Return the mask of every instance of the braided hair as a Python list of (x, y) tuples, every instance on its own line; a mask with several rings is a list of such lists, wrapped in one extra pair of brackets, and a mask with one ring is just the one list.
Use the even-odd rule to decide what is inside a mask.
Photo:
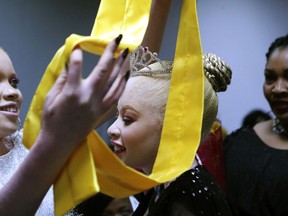
[(201, 140), (205, 139), (209, 133), (213, 124), (216, 119), (217, 114), (218, 110), (218, 100), (216, 92), (222, 92), (226, 91), (228, 85), (230, 84), (232, 76), (232, 71), (230, 67), (222, 60), (214, 54), (210, 53), (203, 54), (203, 64), (205, 77), (204, 82), (204, 104)]
[(288, 33), (287, 35), (280, 37), (276, 39), (275, 40), (270, 46), (267, 53), (266, 54), (266, 60), (268, 61), (272, 53), (277, 49), (284, 48), (288, 47)]
[[(139, 95), (143, 91), (147, 93), (145, 100), (141, 101), (144, 103), (148, 103), (154, 106), (155, 109), (159, 109), (159, 121), (163, 123), (169, 91), (170, 82), (173, 65), (173, 61), (161, 61), (155, 53), (151, 53), (147, 48), (138, 47), (132, 54), (130, 60), (130, 68), (131, 70), (130, 77), (140, 77), (142, 78), (137, 80), (139, 87), (134, 89), (134, 93), (139, 91)], [(218, 109), (218, 100), (216, 92), (226, 91), (228, 85), (231, 83), (232, 71), (230, 67), (216, 55), (211, 53), (205, 53), (202, 58), (205, 78), (204, 79), (204, 103), (202, 127), (201, 139), (204, 139), (208, 135), (217, 115)]]
[(204, 72), (205, 76), (209, 81), (213, 88), (216, 92), (226, 91), (228, 85), (230, 84), (232, 75), (232, 71), (230, 67), (223, 61), (219, 57), (212, 53), (207, 53), (203, 55), (203, 60)]

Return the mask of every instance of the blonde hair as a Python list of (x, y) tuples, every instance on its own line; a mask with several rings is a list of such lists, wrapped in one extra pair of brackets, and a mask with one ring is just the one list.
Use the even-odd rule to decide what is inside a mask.
[(227, 87), (231, 82), (232, 74), (232, 70), (227, 64), (214, 54), (210, 53), (203, 54), (203, 64), (205, 77), (204, 86), (204, 105), (202, 125), (202, 132), (201, 136), (202, 140), (208, 135), (215, 120), (218, 112), (218, 100), (216, 92), (226, 91)]
[[(216, 118), (218, 110), (218, 100), (216, 92), (225, 91), (230, 83), (231, 81), (232, 72), (230, 68), (227, 64), (214, 54), (208, 53), (203, 55), (203, 64), (205, 77), (204, 82), (204, 105), (202, 125), (201, 139), (203, 139), (208, 135), (213, 124)], [(156, 60), (156, 62), (148, 65), (142, 64), (144, 63), (139, 64), (135, 59), (140, 58), (138, 57), (133, 59), (134, 62), (137, 62), (137, 68), (133, 63), (131, 69), (132, 69), (130, 77), (141, 76), (141, 87), (148, 91), (152, 92), (150, 96), (153, 97), (153, 102), (158, 109), (161, 122), (164, 120), (165, 110), (167, 102), (169, 91), (172, 67), (173, 67), (173, 61), (163, 61), (159, 60), (155, 54), (150, 53), (146, 50), (144, 51), (149, 53), (149, 58)]]

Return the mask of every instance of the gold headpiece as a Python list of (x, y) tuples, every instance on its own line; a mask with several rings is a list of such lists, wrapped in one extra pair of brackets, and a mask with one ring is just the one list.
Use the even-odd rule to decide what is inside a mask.
[(130, 71), (131, 77), (136, 76), (149, 76), (165, 74), (171, 74), (172, 71), (173, 61), (163, 61), (158, 58), (158, 54), (154, 52), (154, 53), (150, 52), (148, 48), (149, 47), (144, 47), (140, 46), (131, 54), (130, 59)]
[[(160, 60), (157, 53), (153, 53), (149, 51), (148, 47), (139, 46), (131, 55), (130, 60), (130, 71), (131, 77), (136, 76), (154, 76), (152, 77), (164, 75), (171, 74), (173, 66), (173, 61)], [(227, 89), (227, 85), (229, 85), (231, 81), (232, 71), (230, 67), (219, 57), (212, 53), (207, 53), (203, 55), (203, 59), (204, 75), (209, 81), (213, 88), (215, 92), (225, 91)]]
[(228, 64), (227, 64), (217, 56), (215, 54), (211, 53), (207, 53), (203, 55), (203, 60), (204, 72), (205, 76), (209, 81), (216, 92), (225, 91), (226, 91), (228, 85), (230, 84), (232, 75), (232, 71)]

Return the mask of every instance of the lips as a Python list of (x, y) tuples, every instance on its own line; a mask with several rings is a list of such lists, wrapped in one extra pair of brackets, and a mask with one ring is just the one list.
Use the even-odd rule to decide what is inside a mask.
[(0, 111), (3, 113), (15, 116), (18, 116), (19, 110), (18, 105), (15, 103), (11, 104), (7, 104), (0, 106)]
[(18, 113), (18, 108), (14, 106), (9, 106), (5, 107), (0, 107), (0, 110), (3, 111), (9, 112)]
[(111, 146), (112, 144), (114, 148), (113, 149), (115, 154), (119, 155), (120, 154), (126, 151), (126, 148), (122, 145), (118, 144), (114, 142), (111, 142)]
[(288, 112), (288, 102), (282, 101), (276, 101), (278, 102), (273, 102), (272, 107), (273, 105), (273, 109), (277, 112), (282, 112), (280, 113), (284, 112)]

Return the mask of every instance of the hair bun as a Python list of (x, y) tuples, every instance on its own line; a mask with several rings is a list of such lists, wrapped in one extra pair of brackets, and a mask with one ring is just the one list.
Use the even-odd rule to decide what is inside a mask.
[(206, 77), (209, 81), (213, 88), (215, 92), (226, 91), (228, 85), (231, 83), (232, 71), (230, 67), (216, 55), (212, 53), (207, 53), (203, 55), (204, 73)]

